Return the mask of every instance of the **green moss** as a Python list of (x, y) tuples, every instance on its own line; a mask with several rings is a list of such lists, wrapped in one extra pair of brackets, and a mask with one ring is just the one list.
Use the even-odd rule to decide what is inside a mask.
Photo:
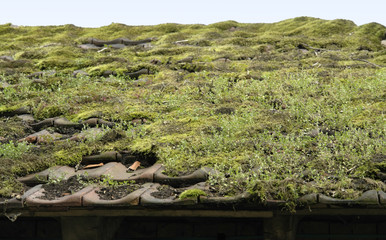
[(87, 71), (90, 75), (91, 76), (105, 76), (107, 71), (111, 72), (115, 72), (115, 74), (122, 75), (128, 71), (124, 63), (115, 62), (113, 63), (105, 64), (93, 67), (89, 67), (87, 70)]
[(179, 195), (179, 199), (184, 200), (182, 199), (194, 198), (198, 198), (200, 196), (204, 196), (208, 195), (202, 190), (198, 189), (188, 189), (190, 190), (186, 190)]
[(135, 152), (147, 154), (154, 152), (154, 148), (155, 146), (153, 140), (148, 138), (143, 138), (145, 139), (137, 139), (133, 141), (129, 147), (132, 152)]
[(220, 22), (208, 25), (208, 27), (215, 28), (223, 31), (228, 30), (230, 30), (232, 27), (235, 28), (239, 26), (239, 23), (235, 21), (223, 21), (225, 22)]
[[(20, 190), (14, 183), (16, 176), (39, 171), (56, 164), (76, 165), (84, 156), (109, 151), (128, 151), (164, 164), (168, 173), (177, 175), (181, 172), (193, 171), (203, 166), (213, 166), (219, 174), (208, 181), (222, 195), (233, 195), (249, 190), (258, 200), (279, 199), (288, 201), (287, 208), (293, 210), (298, 197), (311, 192), (318, 192), (332, 197), (355, 198), (368, 189), (384, 189), (378, 178), (385, 170), (384, 166), (372, 162), (372, 158), (384, 153), (383, 104), (385, 71), (365, 62), (352, 59), (361, 59), (384, 66), (385, 49), (380, 43), (385, 37), (385, 27), (374, 23), (358, 26), (347, 20), (329, 20), (301, 17), (270, 24), (246, 24), (229, 21), (206, 25), (163, 24), (155, 26), (129, 26), (114, 23), (100, 28), (80, 28), (72, 25), (41, 27), (13, 27), (8, 24), (0, 26), (0, 56), (13, 56), (16, 61), (0, 60), (2, 90), (0, 114), (25, 106), (30, 106), (36, 120), (61, 116), (75, 122), (97, 117), (114, 123), (109, 128), (105, 127), (100, 137), (90, 138), (81, 142), (57, 141), (52, 145), (40, 145), (17, 160), (2, 158), (0, 170), (2, 194)], [(147, 47), (131, 46), (120, 49), (108, 48), (102, 51), (80, 49), (77, 44), (89, 43), (90, 38), (109, 40), (122, 37), (134, 40), (156, 37)], [(0, 118), (0, 135), (7, 144), (35, 132), (16, 117), (8, 118)], [(39, 81), (25, 76), (43, 69), (56, 69), (55, 76), (44, 75)], [(127, 78), (126, 74), (143, 68), (149, 69), (152, 73), (141, 77), (137, 80)], [(72, 71), (84, 69), (91, 77), (72, 77)], [(193, 57), (192, 63), (176, 63), (187, 57)], [(52, 130), (77, 132), (78, 129), (53, 129)], [(365, 185), (356, 179), (367, 179)], [(189, 40), (176, 44), (180, 40)]]
[(81, 152), (74, 152), (74, 150), (60, 150), (56, 152), (55, 152), (53, 156), (54, 156), (57, 165), (67, 165), (74, 166), (80, 162), (81, 162), (83, 155)]
[(77, 122), (81, 120), (86, 120), (90, 118), (100, 117), (102, 114), (102, 112), (94, 109), (90, 110), (83, 111), (81, 112), (71, 116), (70, 119), (71, 120), (75, 122)]

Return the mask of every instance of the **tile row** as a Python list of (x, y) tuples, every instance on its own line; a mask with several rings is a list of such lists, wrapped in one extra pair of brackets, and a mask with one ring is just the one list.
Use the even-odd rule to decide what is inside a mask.
[[(108, 162), (102, 166), (90, 169), (84, 169), (76, 171), (75, 168), (67, 166), (54, 166), (38, 173), (28, 175), (24, 177), (18, 178), (18, 181), (27, 185), (28, 186), (33, 186), (39, 184), (45, 183), (52, 180), (66, 180), (73, 176), (79, 176), (83, 179), (99, 179), (104, 176), (108, 176), (111, 180), (118, 181), (131, 181), (133, 180), (139, 183), (151, 182), (165, 184), (175, 187), (183, 185), (191, 185), (200, 182), (206, 181), (209, 173), (213, 169), (207, 168), (201, 168), (188, 175), (175, 177), (169, 177), (164, 174), (164, 167), (160, 164), (155, 164), (149, 167), (140, 169), (133, 171), (128, 170), (128, 168), (120, 162)], [(111, 154), (110, 158), (114, 159), (117, 155)]]
[[(42, 185), (38, 185), (32, 188), (20, 197), (7, 200), (0, 200), (0, 209), (18, 209), (26, 207), (49, 207), (53, 208), (72, 207), (87, 207), (91, 206), (98, 207), (128, 207), (132, 206), (157, 207), (173, 207), (190, 206), (198, 208), (208, 208), (213, 209), (214, 205), (218, 208), (225, 207), (232, 208), (235, 206), (252, 208), (251, 207), (268, 209), (283, 206), (284, 201), (268, 200), (263, 204), (257, 204), (250, 201), (250, 195), (245, 193), (232, 197), (220, 197), (194, 196), (182, 199), (176, 195), (172, 195), (164, 198), (160, 198), (155, 195), (159, 190), (161, 185), (157, 183), (144, 183), (142, 187), (132, 192), (121, 198), (112, 200), (102, 200), (98, 194), (102, 187), (91, 185), (86, 187), (75, 193), (57, 198), (53, 200), (48, 200), (41, 197), (44, 195), (44, 190)], [(351, 207), (355, 206), (364, 207), (382, 208), (386, 207), (386, 192), (371, 190), (362, 194), (362, 196), (354, 200), (341, 200), (328, 197), (321, 194), (310, 194), (303, 197), (298, 200), (305, 205), (311, 206), (315, 204), (325, 205), (325, 207)], [(205, 183), (200, 183), (183, 189), (204, 189)]]

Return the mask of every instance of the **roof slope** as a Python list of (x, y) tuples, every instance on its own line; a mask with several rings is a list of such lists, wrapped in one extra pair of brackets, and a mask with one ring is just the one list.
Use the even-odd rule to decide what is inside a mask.
[[(1, 124), (0, 129), (0, 195), (8, 198), (26, 191), (28, 187), (16, 178), (42, 171), (50, 167), (67, 166), (74, 171), (92, 164), (110, 164), (118, 162), (127, 168), (137, 161), (141, 162), (140, 172), (156, 163), (162, 164), (164, 176), (184, 176), (204, 167), (210, 167), (205, 176), (208, 194), (215, 196), (233, 196), (244, 193), (252, 194), (248, 199), (261, 202), (272, 200), (282, 200), (289, 209), (294, 209), (300, 197), (311, 194), (318, 194), (339, 199), (356, 199), (369, 189), (378, 196), (386, 190), (385, 133), (384, 124), (386, 64), (386, 46), (381, 44), (386, 37), (386, 27), (376, 23), (359, 26), (348, 20), (325, 20), (301, 17), (270, 24), (243, 24), (231, 21), (207, 25), (162, 24), (155, 26), (130, 26), (116, 24), (94, 29), (80, 28), (72, 25), (44, 27), (0, 26), (0, 103)], [(110, 185), (127, 185), (130, 177), (111, 179)], [(60, 174), (45, 174), (45, 181), (56, 182), (63, 179)], [(201, 197), (205, 193), (192, 191)], [(96, 180), (105, 174), (97, 173)]]

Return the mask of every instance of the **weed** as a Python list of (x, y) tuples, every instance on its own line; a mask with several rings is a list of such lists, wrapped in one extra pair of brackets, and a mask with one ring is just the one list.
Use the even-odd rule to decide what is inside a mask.
[(30, 146), (25, 142), (18, 143), (14, 143), (13, 141), (8, 142), (10, 143), (6, 143), (0, 144), (0, 156), (6, 158), (15, 159), (19, 159), (22, 155), (26, 153), (30, 150)]

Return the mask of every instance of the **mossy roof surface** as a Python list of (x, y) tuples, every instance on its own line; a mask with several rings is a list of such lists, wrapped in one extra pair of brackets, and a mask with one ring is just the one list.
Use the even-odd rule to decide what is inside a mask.
[[(154, 26), (131, 26), (115, 24), (98, 28), (82, 28), (72, 25), (37, 27), (14, 26), (10, 24), (0, 25), (0, 110), (1, 114), (0, 135), (0, 195), (6, 196), (23, 191), (23, 186), (15, 178), (56, 165), (76, 165), (85, 156), (111, 151), (129, 152), (154, 158), (165, 166), (167, 175), (176, 175), (206, 166), (214, 168), (216, 173), (210, 176), (208, 181), (218, 193), (226, 196), (248, 191), (261, 199), (294, 200), (306, 194), (315, 192), (343, 199), (353, 199), (368, 190), (386, 190), (385, 129), (384, 111), (385, 107), (386, 49), (380, 42), (386, 38), (386, 27), (376, 23), (359, 26), (348, 20), (327, 20), (301, 17), (270, 24), (246, 24), (229, 21), (206, 25), (161, 24)], [(48, 118), (63, 117), (76, 124), (94, 117), (114, 124), (101, 127), (95, 135), (86, 124), (82, 129), (62, 129), (54, 126), (47, 129), (50, 134), (61, 134), (36, 144), (17, 143), (23, 138), (38, 131), (10, 112), (21, 107), (32, 113), (35, 123)], [(79, 45), (93, 43), (94, 39), (110, 41), (118, 38), (137, 40), (150, 39), (147, 43), (131, 46), (106, 44), (95, 49), (83, 49)], [(87, 136), (81, 141), (70, 141), (68, 137), (80, 132)], [(73, 75), (74, 70), (83, 70), (87, 75)], [(145, 69), (141, 74), (130, 74)], [(40, 70), (41, 74), (29, 75)]]

